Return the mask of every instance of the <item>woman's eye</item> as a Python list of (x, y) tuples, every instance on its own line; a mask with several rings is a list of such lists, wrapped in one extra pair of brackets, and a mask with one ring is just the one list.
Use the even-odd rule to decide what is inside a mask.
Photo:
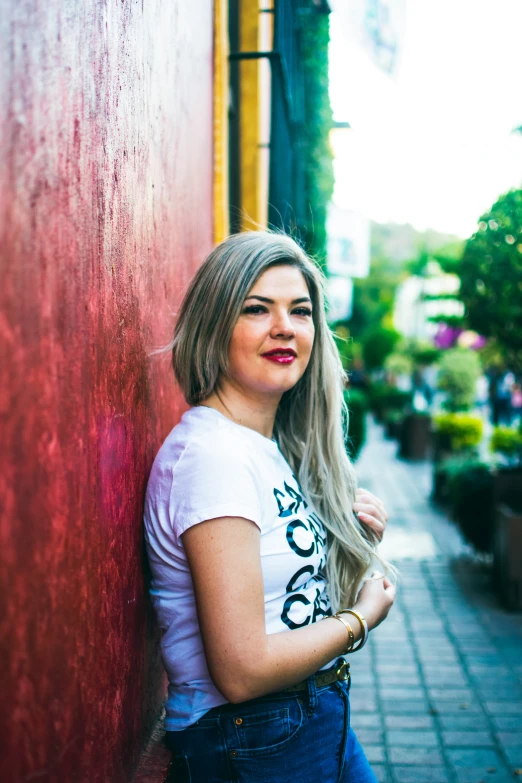
[[(243, 313), (246, 314), (262, 314), (268, 312), (267, 308), (262, 305), (251, 305), (244, 308)], [(305, 307), (298, 307), (293, 310), (292, 313), (293, 314), (301, 316), (311, 316), (312, 312), (309, 308)]]

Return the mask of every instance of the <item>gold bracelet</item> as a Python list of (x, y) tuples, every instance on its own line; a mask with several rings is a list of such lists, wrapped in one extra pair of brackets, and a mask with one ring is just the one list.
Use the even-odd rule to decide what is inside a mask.
[(368, 625), (366, 620), (362, 614), (357, 611), (353, 609), (341, 609), (338, 614), (343, 613), (347, 613), (351, 614), (356, 617), (360, 624), (362, 632), (362, 636), (357, 647), (351, 651), (354, 652), (360, 650), (366, 643), (369, 633)]
[(345, 627), (348, 633), (348, 645), (346, 649), (342, 654), (347, 654), (352, 651), (355, 639), (354, 635), (353, 630), (348, 621), (340, 617), (337, 613), (331, 616), (336, 619), (342, 623)]

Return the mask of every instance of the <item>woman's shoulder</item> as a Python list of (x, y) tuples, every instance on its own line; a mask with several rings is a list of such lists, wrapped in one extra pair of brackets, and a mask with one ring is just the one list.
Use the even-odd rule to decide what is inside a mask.
[(250, 519), (261, 527), (264, 486), (257, 467), (255, 451), (249, 443), (247, 435), (223, 417), (212, 416), (195, 408), (186, 412), (179, 423), (169, 434), (158, 454), (149, 481), (147, 497), (149, 506), (168, 508), (168, 517), (178, 537), (189, 527), (201, 521), (222, 516), (238, 516)]
[(216, 462), (218, 466), (231, 461), (248, 463), (252, 458), (252, 445), (242, 428), (235, 425), (213, 409), (201, 406), (188, 409), (183, 415), (180, 421), (171, 431), (161, 447), (156, 460), (159, 464), (172, 470), (179, 470), (188, 462), (198, 461), (207, 465)]

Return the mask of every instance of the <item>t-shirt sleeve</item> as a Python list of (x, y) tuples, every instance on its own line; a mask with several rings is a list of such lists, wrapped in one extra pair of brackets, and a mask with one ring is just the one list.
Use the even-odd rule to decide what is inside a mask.
[(169, 507), (169, 513), (176, 540), (190, 527), (206, 520), (225, 516), (242, 517), (253, 522), (261, 529), (261, 492), (252, 458), (245, 449), (220, 448), (218, 444), (209, 444), (198, 443), (187, 445), (183, 454), (174, 468)]

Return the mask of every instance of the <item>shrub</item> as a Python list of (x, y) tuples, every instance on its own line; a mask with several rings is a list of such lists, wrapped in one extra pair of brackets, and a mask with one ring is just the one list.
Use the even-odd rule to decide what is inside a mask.
[(453, 506), (453, 514), (464, 535), (476, 549), (486, 552), (491, 550), (494, 526), (494, 480), (490, 466), (482, 462), (470, 462), (462, 465), (458, 470), (454, 471), (449, 482), (450, 501)]
[(448, 440), (450, 450), (456, 452), (475, 449), (480, 443), (483, 435), (483, 422), (480, 417), (462, 413), (443, 413), (435, 416), (433, 420), (435, 432)]
[(366, 413), (368, 409), (368, 399), (366, 394), (360, 390), (355, 388), (351, 388), (344, 392), (345, 400), (349, 411), (348, 430), (346, 434), (345, 444), (347, 452), (352, 460), (356, 461), (358, 457), (365, 440), (366, 434)]
[(494, 428), (490, 444), (490, 450), (494, 453), (499, 454), (508, 461), (522, 462), (522, 432), (517, 431), (504, 426)]
[(412, 400), (412, 396), (411, 392), (405, 392), (387, 383), (379, 382), (371, 385), (368, 394), (371, 409), (379, 420), (383, 419), (389, 411), (398, 411), (404, 414)]
[(441, 390), (446, 392), (445, 409), (452, 411), (465, 411), (470, 409), (474, 403), (476, 390), (476, 382), (481, 373), (480, 361), (475, 352), (467, 349), (455, 349), (446, 351), (441, 359), (438, 377), (438, 385)]
[(494, 475), (491, 465), (465, 454), (447, 458), (436, 465), (434, 473), (434, 496), (437, 501), (449, 503), (452, 507), (453, 516), (466, 539), (479, 551), (490, 551), (492, 544), (494, 525)]

